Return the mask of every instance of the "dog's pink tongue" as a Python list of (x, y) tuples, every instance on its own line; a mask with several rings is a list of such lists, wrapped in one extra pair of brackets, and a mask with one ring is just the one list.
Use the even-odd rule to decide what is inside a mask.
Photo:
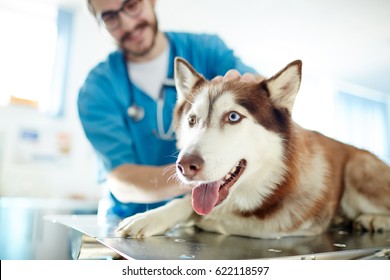
[(192, 193), (192, 205), (195, 212), (201, 215), (205, 215), (211, 212), (218, 200), (219, 196), (219, 182), (212, 182), (214, 183), (205, 184), (201, 184), (193, 188)]

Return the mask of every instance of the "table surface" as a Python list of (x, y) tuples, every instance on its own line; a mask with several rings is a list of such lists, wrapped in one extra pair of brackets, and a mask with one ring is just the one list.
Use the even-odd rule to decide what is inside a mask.
[(300, 259), (352, 259), (368, 257), (372, 259), (379, 258), (374, 255), (384, 249), (390, 249), (390, 232), (378, 233), (362, 233), (352, 232), (342, 229), (331, 229), (320, 235), (309, 237), (292, 237), (276, 239), (259, 239), (236, 236), (227, 236), (203, 231), (193, 227), (177, 228), (170, 231), (163, 236), (156, 236), (143, 239), (125, 238), (120, 237), (115, 231), (118, 221), (98, 221), (97, 215), (57, 215), (45, 217), (50, 221), (61, 224), (94, 238), (101, 243), (115, 251), (126, 259), (155, 259), (164, 260), (185, 259), (218, 260), (231, 259), (235, 260), (250, 259), (271, 259), (275, 258)]

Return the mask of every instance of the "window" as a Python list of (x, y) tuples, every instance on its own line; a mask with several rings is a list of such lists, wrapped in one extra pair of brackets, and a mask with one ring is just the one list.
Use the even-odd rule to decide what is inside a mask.
[(15, 0), (0, 3), (1, 50), (0, 55), (0, 105), (5, 106), (9, 105), (20, 104), (41, 110), (52, 115), (61, 115), (63, 111), (63, 99), (65, 88), (67, 64), (69, 52), (70, 36), (72, 21), (72, 13), (61, 9), (50, 3), (41, 1)]
[(349, 86), (350, 87), (343, 86), (336, 94), (336, 103), (335, 110), (337, 118), (335, 123), (336, 134), (338, 139), (345, 142), (370, 151), (375, 154), (383, 160), (390, 163), (390, 98), (383, 93), (377, 92), (362, 88)]

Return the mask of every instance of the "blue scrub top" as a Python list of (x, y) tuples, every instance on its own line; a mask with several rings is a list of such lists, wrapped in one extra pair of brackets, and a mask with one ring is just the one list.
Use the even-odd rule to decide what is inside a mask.
[[(159, 166), (174, 163), (177, 153), (175, 140), (165, 140), (158, 136), (157, 121), (157, 102), (130, 81), (127, 70), (127, 64), (123, 52), (118, 50), (110, 54), (106, 60), (91, 70), (79, 92), (78, 105), (80, 119), (87, 137), (97, 153), (101, 164), (99, 180), (103, 182), (108, 172), (122, 164), (126, 163)], [(166, 32), (170, 47), (168, 78), (173, 78), (174, 70), (174, 57), (179, 56), (185, 58), (200, 73), (207, 79), (211, 79), (218, 75), (224, 75), (229, 69), (236, 69), (242, 73), (247, 72), (256, 73), (254, 69), (243, 64), (217, 35)], [(167, 202), (165, 201), (153, 204), (121, 203), (110, 193), (111, 205), (108, 210), (107, 214), (122, 218), (157, 207)], [(176, 100), (176, 92), (174, 88), (166, 88), (164, 92), (164, 103), (163, 112), (164, 130), (168, 131), (172, 121), (172, 114)], [(144, 107), (145, 117), (137, 122), (128, 117), (127, 110), (133, 104)]]

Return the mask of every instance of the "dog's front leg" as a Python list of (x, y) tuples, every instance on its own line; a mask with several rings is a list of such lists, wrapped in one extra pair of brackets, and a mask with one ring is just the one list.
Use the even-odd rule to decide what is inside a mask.
[(193, 213), (189, 194), (183, 198), (175, 199), (165, 205), (158, 208), (134, 215), (124, 219), (119, 225), (117, 231), (123, 236), (127, 236), (140, 238), (163, 234), (172, 228), (176, 225), (187, 221)]

